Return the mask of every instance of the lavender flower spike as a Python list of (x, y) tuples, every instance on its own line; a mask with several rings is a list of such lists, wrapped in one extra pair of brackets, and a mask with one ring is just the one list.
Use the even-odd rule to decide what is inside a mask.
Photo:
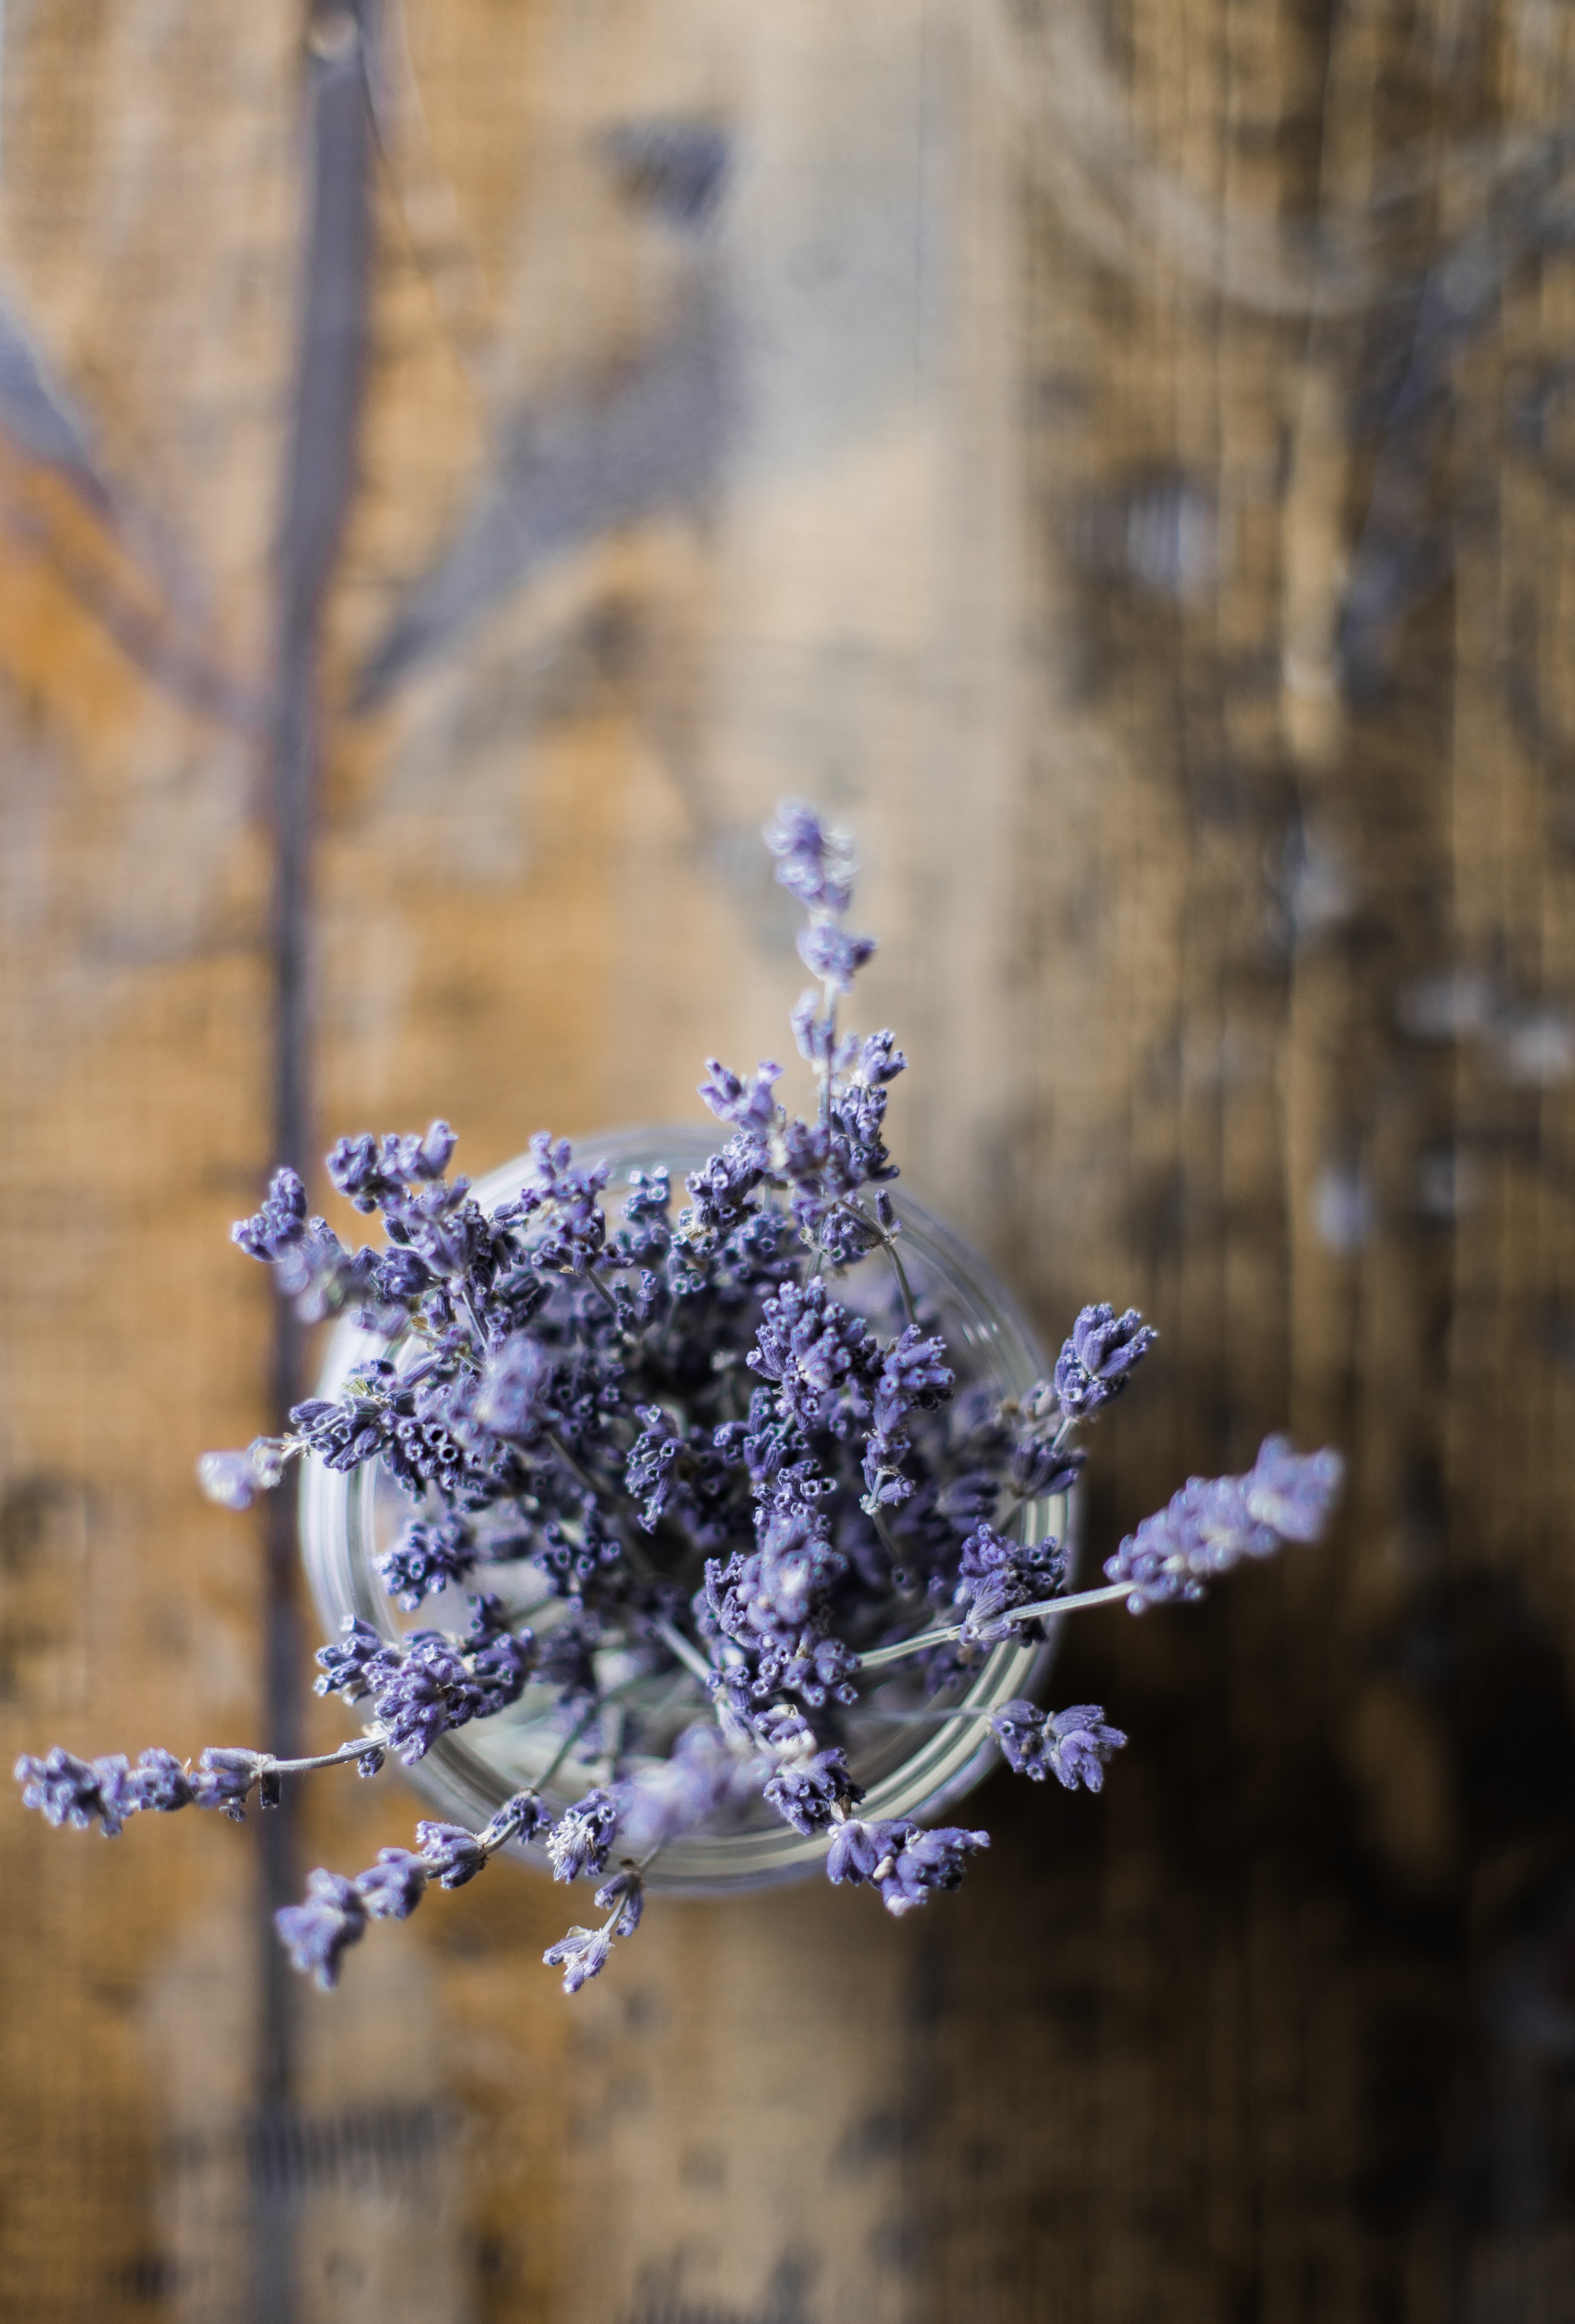
[(23, 1787), (23, 1805), (39, 1810), (50, 1823), (58, 1828), (66, 1823), (85, 1831), (97, 1819), (106, 1837), (119, 1836), (124, 1816), (143, 1804), (140, 1799), (128, 1794), (128, 1763), (123, 1756), (85, 1761), (57, 1746), (42, 1759), (25, 1755), (19, 1758), (13, 1773)]
[(1063, 1416), (1083, 1418), (1125, 1389), (1131, 1370), (1158, 1337), (1133, 1308), (1118, 1317), (1108, 1302), (1084, 1307), (1076, 1318), (1072, 1336), (1064, 1342), (1055, 1370), (1054, 1386)]
[(1255, 1468), (1246, 1475), (1190, 1480), (1162, 1510), (1146, 1518), (1104, 1565), (1110, 1581), (1132, 1584), (1128, 1609), (1135, 1613), (1168, 1600), (1202, 1598), (1205, 1582), (1247, 1558), (1272, 1556), (1287, 1540), (1312, 1541), (1322, 1533), (1340, 1489), (1344, 1462), (1331, 1448), (1305, 1457), (1293, 1452), (1285, 1438), (1271, 1436), (1262, 1444)]

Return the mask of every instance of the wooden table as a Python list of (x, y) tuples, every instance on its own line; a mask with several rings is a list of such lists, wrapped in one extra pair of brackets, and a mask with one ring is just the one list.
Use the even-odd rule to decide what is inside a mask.
[(1102, 1430), (1088, 1516), (1096, 1556), (1188, 1472), (1245, 1464), (1269, 1426), (1346, 1448), (1352, 1484), (1337, 1542), (1244, 1575), (1201, 1609), (1091, 1618), (1055, 1676), (1059, 1699), (1099, 1699), (1133, 1738), (1100, 1800), (994, 1780), (978, 1802), (994, 1845), (961, 1895), (901, 1923), (830, 1889), (656, 1909), (607, 1977), (568, 2004), (539, 1957), (564, 1923), (562, 1895), (510, 1868), (363, 1946), (336, 1997), (283, 1982), (262, 1917), (270, 1885), (410, 1837), (410, 1794), (326, 1777), (285, 1813), (276, 1843), (196, 1815), (102, 1842), (4, 1812), (0, 2306), (18, 2319), (645, 2324), (995, 2324), (1561, 2317), (1575, 2263), (1575, 1598), (1568, 1548), (1575, 1457), (1575, 755), (1568, 13), (1347, 7), (1329, 28), (1279, 0), (999, 2), (410, 0), (321, 12), (121, 5), (12, 13), (0, 145), (0, 635), (5, 1047), (0, 1713), (7, 1751), (334, 1738), (281, 1532), (200, 1501), (193, 1460), (269, 1424), (280, 1362), (267, 1282), (226, 1241), (277, 1154), (447, 1113), (476, 1172), (551, 1130), (696, 1115), (700, 1061), (780, 1051), (797, 967), (755, 834), (779, 793), (806, 793), (858, 828), (880, 953), (864, 1003), (911, 1056), (896, 1139), (909, 1176), (1007, 1272), (1052, 1342), (1085, 1297), (1139, 1303), (1165, 1335), (1147, 1378)]

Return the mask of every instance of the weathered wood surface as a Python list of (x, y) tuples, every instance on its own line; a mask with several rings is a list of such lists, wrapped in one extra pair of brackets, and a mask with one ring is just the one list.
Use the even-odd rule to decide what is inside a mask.
[[(314, 1138), (450, 1114), (477, 1169), (552, 1129), (691, 1113), (696, 1061), (778, 1047), (795, 964), (752, 836), (776, 794), (805, 790), (857, 823), (882, 951), (869, 1000), (916, 1060), (900, 1125), (910, 1173), (1013, 1275), (1049, 1337), (1084, 1296), (1138, 1300), (1165, 1334), (1152, 1376), (1107, 1429), (1089, 1515), (1095, 1545), (1278, 1422), (1348, 1448), (1353, 1489), (1339, 1543), (1141, 1626), (1110, 1618), (1068, 1645), (1056, 1691), (1102, 1699), (1134, 1738), (1101, 1801), (990, 1786), (991, 1856), (960, 1896), (903, 1925), (830, 1891), (656, 1911), (603, 1983), (567, 2005), (539, 1962), (561, 1899), (508, 1868), (362, 1948), (337, 1997), (299, 1995), (290, 2087), (270, 2046), (253, 1835), (189, 1817), (105, 1845), (4, 1814), (0, 2307), (19, 2318), (717, 2324), (1561, 2318), (1575, 2275), (1575, 1735), (1571, 1735), (1575, 713), (1570, 649), (1571, 18), (1558, 8), (1124, 0), (1120, 5), (412, 0), (365, 15), (378, 95), (371, 317), (354, 491), (319, 627), (307, 1075)], [(124, 1), (6, 13), (0, 136), (0, 661), (6, 1063), (0, 1741), (14, 1751), (265, 1739), (264, 1535), (199, 1504), (190, 1462), (267, 1419), (268, 1288), (226, 1243), (275, 1139), (276, 651), (309, 194), (308, 89), (356, 67), (354, 16)], [(347, 1868), (408, 1834), (413, 1803), (392, 1781), (310, 1793), (298, 1851)]]

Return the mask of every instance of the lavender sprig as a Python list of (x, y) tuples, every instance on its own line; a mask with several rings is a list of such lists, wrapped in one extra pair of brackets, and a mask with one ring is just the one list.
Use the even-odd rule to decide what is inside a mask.
[(374, 1866), (351, 1879), (319, 1868), (309, 1876), (307, 1898), (299, 1904), (279, 1908), (273, 1918), (296, 1969), (312, 1975), (325, 1990), (337, 1984), (344, 1952), (363, 1938), (369, 1918), (406, 1919), (419, 1905), (431, 1881), (448, 1889), (467, 1884), (510, 1839), (531, 1837), (549, 1818), (538, 1794), (527, 1790), (508, 1800), (479, 1834), (438, 1821), (417, 1824), (418, 1851), (382, 1849)]

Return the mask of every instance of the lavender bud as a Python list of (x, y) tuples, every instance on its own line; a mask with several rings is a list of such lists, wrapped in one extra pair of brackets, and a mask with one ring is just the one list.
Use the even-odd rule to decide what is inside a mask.
[(643, 1912), (643, 1889), (640, 1873), (632, 1862), (626, 1861), (616, 1874), (595, 1893), (594, 1903), (598, 1909), (610, 1913), (615, 1905), (620, 1907), (618, 1916), (612, 1923), (609, 1934), (615, 1937), (631, 1936), (639, 1926)]
[(603, 1870), (618, 1823), (618, 1807), (609, 1792), (595, 1788), (562, 1815), (548, 1835), (547, 1847), (556, 1880), (570, 1882), (586, 1874)]
[(488, 1852), (474, 1834), (464, 1828), (440, 1821), (424, 1821), (416, 1825), (417, 1843), (430, 1875), (447, 1890), (465, 1885), (487, 1866)]
[(548, 1949), (542, 1957), (545, 1965), (564, 1968), (563, 1990), (569, 1995), (576, 1994), (587, 1981), (600, 1974), (607, 1960), (611, 1948), (611, 1935), (603, 1930), (592, 1931), (576, 1924), (565, 1938)]
[(264, 1756), (244, 1748), (220, 1748), (204, 1749), (190, 1777), (193, 1803), (200, 1807), (218, 1809), (235, 1821), (245, 1821), (245, 1802), (264, 1765)]
[(1061, 1413), (1069, 1417), (1085, 1417), (1126, 1388), (1130, 1372), (1158, 1337), (1133, 1308), (1118, 1317), (1108, 1302), (1082, 1308), (1075, 1322), (1072, 1336), (1065, 1342), (1056, 1363), (1054, 1384)]
[(433, 1868), (424, 1858), (397, 1847), (380, 1849), (377, 1865), (356, 1877), (355, 1886), (368, 1916), (405, 1920), (419, 1904)]
[(855, 936), (829, 922), (816, 921), (798, 935), (797, 950), (806, 967), (839, 991), (850, 992), (855, 974), (870, 960), (877, 947), (874, 938)]
[(67, 1823), (82, 1830), (89, 1829), (97, 1818), (106, 1837), (119, 1836), (124, 1817), (142, 1803), (129, 1793), (127, 1762), (124, 1757), (113, 1756), (87, 1762), (55, 1746), (42, 1760), (24, 1754), (16, 1763), (13, 1773), (23, 1787), (23, 1804), (39, 1811), (56, 1829)]
[(281, 1907), (274, 1914), (275, 1925), (299, 1972), (314, 1975), (320, 1987), (331, 1990), (338, 1982), (341, 1957), (346, 1947), (359, 1941), (365, 1930), (366, 1912), (355, 1883), (319, 1868), (309, 1876), (307, 1900), (299, 1905)]
[(811, 909), (840, 915), (852, 900), (854, 866), (852, 844), (843, 835), (828, 830), (814, 809), (802, 801), (788, 799), (778, 803), (776, 818), (764, 831), (765, 844), (777, 860), (776, 878), (800, 903)]
[(127, 1790), (134, 1794), (134, 1803), (139, 1810), (162, 1813), (170, 1812), (195, 1803), (192, 1784), (183, 1762), (166, 1750), (156, 1747), (143, 1750), (136, 1768), (128, 1778)]

